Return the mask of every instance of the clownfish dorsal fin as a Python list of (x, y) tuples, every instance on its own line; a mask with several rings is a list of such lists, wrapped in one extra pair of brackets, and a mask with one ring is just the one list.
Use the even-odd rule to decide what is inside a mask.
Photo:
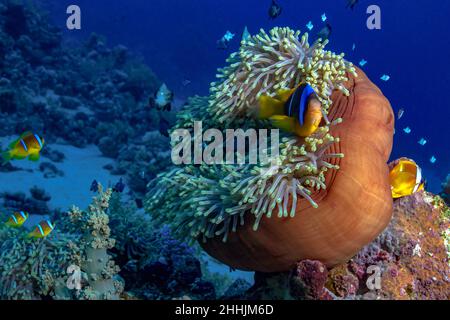
[(22, 138), (17, 138), (8, 145), (8, 149), (13, 149), (21, 139)]
[(276, 96), (278, 100), (283, 101), (281, 102), (286, 103), (292, 95), (296, 90), (298, 88), (293, 88), (295, 89), (281, 89), (277, 92), (277, 96)]
[(23, 139), (29, 136), (31, 136), (34, 134), (30, 131), (27, 131), (25, 132), (20, 135), (20, 139)]

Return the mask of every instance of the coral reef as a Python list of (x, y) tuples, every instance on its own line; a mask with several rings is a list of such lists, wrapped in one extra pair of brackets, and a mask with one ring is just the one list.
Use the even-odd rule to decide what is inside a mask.
[[(25, 1), (0, 0), (0, 98), (2, 102), (0, 109), (0, 135), (4, 136), (17, 135), (29, 130), (43, 134), (49, 146), (54, 143), (67, 143), (81, 148), (89, 144), (96, 144), (104, 155), (113, 158), (127, 158), (126, 161), (119, 160), (121, 168), (126, 168), (125, 174), (130, 184), (130, 189), (142, 198), (144, 192), (143, 188), (162, 167), (167, 167), (171, 158), (149, 142), (145, 158), (155, 159), (156, 165), (149, 166), (143, 163), (142, 150), (138, 153), (134, 152), (134, 144), (140, 148), (142, 136), (151, 128), (158, 128), (159, 124), (160, 114), (149, 106), (149, 99), (161, 84), (149, 68), (138, 58), (132, 55), (126, 47), (120, 45), (110, 49), (101, 36), (94, 34), (83, 44), (63, 43), (60, 30), (48, 22), (47, 17), (38, 9)], [(48, 163), (40, 169), (50, 178), (63, 175)], [(63, 155), (44, 149), (43, 155), (52, 160), (63, 161)], [(142, 167), (146, 174), (140, 183), (134, 183), (137, 174), (136, 166)], [(164, 151), (168, 149), (168, 140), (156, 137), (156, 145), (158, 140), (166, 141)], [(129, 162), (137, 163), (128, 171), (127, 166)], [(154, 153), (159, 153), (156, 159)]]
[[(101, 191), (85, 213), (74, 207), (57, 225), (70, 226), (64, 230), (58, 227), (49, 237), (39, 240), (26, 239), (25, 235), (19, 230), (11, 230), (1, 225), (0, 235), (2, 242), (0, 249), (0, 257), (2, 262), (0, 266), (0, 299), (7, 299), (89, 299), (119, 299), (123, 289), (123, 283), (117, 276), (118, 270), (107, 251), (114, 246), (114, 240), (110, 238), (110, 230), (108, 226), (108, 217), (105, 212), (108, 208), (111, 190)], [(80, 280), (81, 290), (70, 290), (67, 285), (71, 275), (67, 272), (71, 266), (79, 268), (81, 273)]]
[[(420, 192), (395, 201), (393, 218), (388, 227), (373, 241), (346, 263), (328, 269), (321, 261), (301, 260), (291, 273), (263, 274), (257, 272), (255, 286), (240, 298), (246, 299), (277, 298), (284, 297), (290, 299), (389, 299), (412, 300), (437, 299), (448, 300), (450, 296), (450, 252), (448, 244), (448, 237), (450, 230), (450, 210), (439, 197), (426, 192)], [(379, 279), (380, 288), (375, 287), (377, 275)]]
[[(324, 50), (326, 43), (318, 42), (310, 47), (305, 34), (299, 41), (300, 33), (286, 28), (274, 28), (268, 35), (263, 31), (242, 43), (239, 53), (233, 54), (228, 61), (230, 66), (220, 70), (219, 81), (211, 85), (211, 95), (208, 99), (197, 97), (192, 98), (179, 117), (176, 128), (191, 124), (193, 120), (205, 120), (204, 127), (226, 128), (268, 128), (270, 124), (256, 120), (254, 116), (258, 97), (262, 94), (274, 95), (277, 89), (293, 87), (300, 81), (308, 81), (319, 94), (325, 120), (317, 132), (305, 139), (283, 134), (280, 145), (280, 155), (269, 164), (234, 166), (187, 166), (168, 171), (160, 176), (151, 184), (146, 203), (146, 211), (159, 213), (154, 218), (161, 223), (170, 223), (182, 238), (202, 240), (202, 245), (213, 257), (235, 268), (268, 272), (288, 270), (298, 261), (307, 258), (319, 259), (330, 266), (344, 262), (377, 236), (389, 222), (392, 208), (386, 164), (392, 147), (393, 127), (393, 113), (388, 102), (362, 71), (356, 69), (340, 55)], [(269, 219), (275, 214), (281, 219)]]
[(206, 264), (201, 260), (197, 251), (186, 244), (174, 238), (167, 226), (156, 228), (148, 216), (141, 213), (134, 207), (122, 202), (120, 193), (113, 193), (111, 197), (108, 212), (112, 237), (116, 239), (115, 246), (110, 251), (121, 270), (119, 274), (125, 281), (125, 291), (137, 299), (164, 299), (169, 300), (187, 296), (191, 299), (212, 299), (216, 298), (215, 288), (223, 278), (215, 280), (219, 275), (207, 271)]

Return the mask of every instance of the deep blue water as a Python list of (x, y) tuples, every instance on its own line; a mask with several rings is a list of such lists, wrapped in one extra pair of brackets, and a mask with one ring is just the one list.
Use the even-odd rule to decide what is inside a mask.
[[(276, 21), (269, 21), (267, 13), (271, 0), (75, 0), (41, 0), (55, 23), (63, 28), (67, 17), (65, 8), (70, 4), (80, 5), (82, 12), (82, 31), (64, 31), (68, 39), (85, 39), (92, 31), (106, 36), (110, 45), (123, 44), (142, 56), (158, 77), (174, 89), (176, 95), (182, 99), (193, 94), (207, 94), (209, 84), (214, 78), (216, 68), (224, 65), (226, 56), (238, 47), (240, 35), (246, 24), (252, 33), (275, 26), (287, 26), (305, 31), (305, 24), (311, 20), (314, 24), (313, 35), (321, 28), (321, 14), (325, 12), (333, 28), (329, 47), (337, 52), (345, 52), (348, 59), (356, 64), (363, 58), (369, 62), (363, 69), (382, 90), (391, 102), (395, 112), (402, 108), (406, 109), (403, 118), (397, 122), (392, 158), (406, 156), (414, 159), (422, 166), (431, 191), (438, 192), (440, 183), (450, 171), (450, 132), (448, 124), (450, 112), (448, 100), (450, 77), (450, 41), (448, 34), (450, 27), (450, 0), (425, 1), (387, 0), (367, 1), (361, 0), (354, 11), (345, 8), (346, 0), (330, 0), (312, 1), (278, 0), (284, 11)], [(382, 13), (382, 29), (371, 31), (366, 28), (366, 8), (372, 4), (380, 5)], [(224, 35), (227, 30), (237, 34), (228, 51), (216, 50), (216, 41)], [(385, 83), (379, 79), (382, 74), (390, 74), (391, 80)], [(424, 147), (416, 143), (422, 136), (429, 142)], [(402, 129), (408, 126), (413, 130), (410, 135), (404, 134)], [(438, 159), (434, 166), (428, 160), (433, 155)], [(193, 82), (187, 86), (182, 86), (185, 79)], [(352, 43), (356, 43), (356, 50), (352, 52)]]

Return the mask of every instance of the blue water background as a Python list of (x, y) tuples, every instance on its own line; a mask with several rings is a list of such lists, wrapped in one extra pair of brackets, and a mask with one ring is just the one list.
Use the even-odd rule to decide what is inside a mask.
[[(284, 11), (278, 19), (270, 22), (267, 13), (271, 0), (45, 0), (41, 0), (55, 24), (65, 29), (67, 5), (78, 4), (82, 10), (82, 31), (64, 31), (64, 38), (72, 40), (84, 40), (93, 32), (106, 36), (109, 45), (122, 44), (141, 55), (161, 80), (174, 90), (177, 97), (183, 99), (194, 94), (207, 94), (209, 83), (214, 80), (216, 69), (224, 65), (226, 57), (238, 47), (242, 31), (246, 25), (253, 34), (261, 28), (269, 29), (275, 26), (286, 26), (306, 32), (306, 23), (311, 20), (315, 26), (311, 34), (316, 34), (322, 27), (321, 14), (326, 13), (333, 28), (329, 48), (337, 52), (345, 52), (347, 59), (357, 64), (363, 58), (369, 62), (363, 69), (389, 99), (396, 113), (402, 107), (405, 111), (403, 118), (397, 122), (392, 159), (405, 155), (414, 159), (422, 166), (430, 191), (439, 192), (440, 183), (450, 171), (449, 125), (450, 43), (449, 35), (450, 25), (450, 0), (424, 1), (388, 0), (370, 1), (360, 0), (354, 11), (345, 8), (346, 0), (299, 1), (295, 0), (278, 0)], [(373, 31), (366, 29), (366, 8), (372, 4), (380, 6), (382, 14), (382, 29)], [(228, 51), (216, 50), (216, 41), (222, 37), (227, 30), (237, 34)], [(391, 78), (388, 82), (382, 82), (380, 76), (387, 73)], [(423, 137), (429, 142), (424, 146), (419, 145), (418, 140)], [(402, 129), (408, 126), (413, 130), (410, 135), (405, 134)], [(433, 154), (438, 159), (434, 165), (428, 161)], [(182, 84), (185, 79), (192, 82), (186, 86)], [(356, 50), (352, 51), (352, 44), (356, 43)]]

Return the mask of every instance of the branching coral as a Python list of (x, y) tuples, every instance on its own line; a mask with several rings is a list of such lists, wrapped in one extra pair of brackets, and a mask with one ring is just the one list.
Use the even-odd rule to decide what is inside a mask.
[(108, 250), (114, 248), (115, 240), (110, 238), (109, 218), (106, 212), (109, 206), (112, 190), (108, 188), (104, 193), (100, 185), (98, 196), (94, 198), (93, 202), (85, 213), (75, 207), (69, 212), (69, 216), (73, 224), (77, 225), (85, 233), (78, 243), (83, 250), (84, 253), (80, 268), (86, 274), (88, 285), (79, 292), (78, 296), (84, 299), (119, 299), (120, 294), (123, 289), (123, 285), (115, 276), (120, 271), (108, 253)]
[(13, 231), (9, 233), (9, 237), (0, 247), (0, 257), (1, 261), (0, 272), (0, 299), (39, 299), (54, 294), (56, 288), (63, 284), (67, 266), (76, 263), (77, 259), (78, 249), (73, 239), (63, 236), (59, 239), (51, 240), (44, 239), (36, 242), (31, 242), (21, 239), (17, 231)]

